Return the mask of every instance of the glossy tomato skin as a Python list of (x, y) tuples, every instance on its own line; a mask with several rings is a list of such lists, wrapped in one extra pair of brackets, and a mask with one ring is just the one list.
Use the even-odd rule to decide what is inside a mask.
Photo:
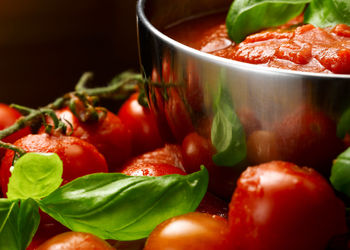
[(163, 146), (163, 141), (159, 133), (156, 120), (153, 114), (148, 108), (144, 107), (139, 104), (138, 99), (139, 93), (135, 93), (131, 95), (127, 101), (123, 103), (118, 113), (118, 116), (126, 127), (130, 130), (131, 134), (132, 142), (132, 149), (133, 155), (138, 155), (142, 153), (148, 152), (157, 148)]
[(228, 243), (228, 232), (227, 221), (219, 216), (215, 216), (203, 213), (194, 212), (174, 217), (167, 220), (157, 226), (150, 235), (146, 242), (144, 250), (158, 250), (162, 249), (183, 250), (195, 250), (199, 249), (214, 250), (223, 250), (230, 249)]
[(39, 246), (38, 250), (56, 250), (60, 249), (83, 250), (89, 249), (100, 250), (116, 250), (105, 241), (92, 234), (79, 232), (65, 232), (54, 237), (45, 242)]
[(251, 167), (244, 171), (238, 181), (237, 186), (229, 206), (229, 217), (230, 237), (232, 241), (232, 249), (283, 249), (287, 250), (304, 249), (325, 249), (330, 239), (337, 234), (341, 234), (347, 232), (345, 221), (345, 210), (344, 205), (335, 195), (331, 187), (324, 178), (313, 169), (305, 167), (301, 168), (291, 163), (275, 161)]
[[(21, 114), (16, 110), (12, 108), (6, 104), (0, 103), (0, 130), (2, 130), (14, 124), (21, 116)], [(16, 141), (16, 140), (29, 134), (30, 134), (30, 130), (28, 126), (2, 139), (5, 142), (12, 143)], [(0, 158), (5, 154), (5, 150), (1, 148), (0, 151)]]
[[(70, 124), (67, 124), (68, 128), (68, 133), (71, 132), (70, 125), (72, 125), (73, 129), (71, 136), (79, 138), (93, 144), (106, 159), (110, 171), (112, 171), (120, 168), (125, 161), (131, 156), (131, 135), (129, 130), (123, 123), (118, 116), (109, 111), (97, 122), (88, 122), (84, 123), (79, 121), (70, 110), (70, 109), (66, 107), (56, 112), (58, 117), (59, 117), (64, 121), (68, 121)], [(42, 129), (41, 132), (45, 132)]]
[(205, 138), (201, 136), (198, 133), (194, 132), (188, 134), (184, 139), (181, 147), (183, 158), (185, 170), (188, 173), (199, 171), (201, 165), (204, 165), (207, 169), (209, 173), (209, 191), (224, 199), (230, 199), (236, 185), (236, 182), (242, 170), (241, 166), (228, 167), (224, 167), (215, 165), (211, 157), (215, 154), (215, 150), (212, 145), (210, 140)]
[(344, 150), (343, 143), (336, 135), (336, 125), (334, 121), (322, 112), (317, 110), (309, 105), (303, 105), (277, 123), (274, 127), (281, 158), (282, 160), (293, 162), (298, 165), (312, 167), (327, 176), (330, 174), (330, 166), (332, 166), (332, 162), (336, 157), (340, 153)]
[(166, 144), (164, 147), (160, 148), (133, 158), (131, 159), (123, 166), (122, 171), (129, 168), (136, 169), (142, 169), (143, 167), (147, 167), (153, 164), (160, 165), (170, 165), (184, 171), (182, 154), (181, 151), (181, 147), (177, 145), (170, 144)]
[[(63, 163), (63, 184), (64, 184), (76, 178), (89, 174), (100, 172), (108, 172), (108, 168), (105, 160), (101, 153), (91, 144), (85, 141), (75, 137), (62, 135), (58, 136), (51, 135), (45, 134), (30, 134), (16, 141), (14, 145), (22, 148), (28, 152), (56, 153), (59, 156)], [(14, 155), (14, 151), (7, 150), (1, 164), (0, 174), (3, 194), (6, 194), (8, 181), (11, 174), (10, 169)]]
[(121, 173), (132, 176), (159, 176), (173, 174), (187, 175), (184, 171), (177, 167), (164, 163), (143, 163), (145, 164), (133, 165), (128, 166), (121, 171)]

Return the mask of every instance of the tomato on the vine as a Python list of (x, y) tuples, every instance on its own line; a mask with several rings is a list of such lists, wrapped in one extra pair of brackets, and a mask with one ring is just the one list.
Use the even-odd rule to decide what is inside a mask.
[(126, 127), (131, 131), (132, 145), (132, 149), (133, 155), (137, 155), (153, 150), (162, 146), (163, 142), (158, 130), (156, 120), (153, 114), (149, 109), (149, 108), (141, 106), (138, 101), (139, 93), (135, 93), (129, 97), (129, 99), (124, 102), (119, 111), (118, 114), (119, 117)]
[(57, 116), (67, 123), (68, 134), (71, 130), (72, 125), (73, 130), (71, 135), (86, 141), (94, 145), (105, 158), (108, 164), (108, 168), (112, 171), (120, 168), (125, 161), (131, 156), (131, 135), (129, 130), (123, 123), (118, 116), (109, 111), (96, 122), (80, 122), (76, 116), (71, 112), (69, 108), (64, 108), (57, 111)]
[(302, 168), (290, 163), (279, 161), (275, 161), (251, 167), (244, 171), (239, 179), (229, 207), (229, 217), (230, 237), (232, 241), (232, 249), (283, 249), (287, 250), (304, 249), (325, 249), (330, 239), (338, 234), (346, 233), (345, 212), (344, 204), (336, 197), (331, 187), (323, 177), (313, 169), (304, 167)]
[(223, 217), (195, 212), (173, 217), (163, 222), (156, 227), (150, 235), (146, 242), (144, 250), (153, 250), (164, 249), (183, 250), (199, 249), (214, 250), (222, 250), (229, 249), (228, 238), (228, 231), (227, 222)]
[[(63, 163), (63, 184), (64, 184), (76, 178), (89, 174), (100, 172), (108, 172), (108, 168), (104, 157), (96, 148), (96, 147), (89, 143), (76, 137), (60, 135), (60, 136), (51, 135), (45, 134), (30, 134), (16, 141), (14, 145), (23, 149), (27, 152), (55, 153), (59, 156)], [(5, 195), (7, 191), (7, 187), (11, 174), (10, 169), (13, 164), (14, 152), (11, 150), (7, 150), (1, 164), (0, 175), (3, 194)]]
[[(2, 130), (14, 124), (21, 116), (21, 114), (16, 110), (12, 108), (6, 104), (0, 103), (0, 130)], [(31, 133), (29, 127), (26, 127), (2, 139), (5, 142), (12, 143), (18, 139), (27, 135)], [(0, 151), (0, 158), (4, 155), (5, 151), (5, 150), (1, 148)]]
[(67, 232), (57, 235), (43, 243), (43, 244), (39, 246), (38, 250), (47, 250), (68, 249), (84, 249), (107, 250), (116, 250), (112, 246), (105, 241), (94, 235), (89, 233), (77, 232)]

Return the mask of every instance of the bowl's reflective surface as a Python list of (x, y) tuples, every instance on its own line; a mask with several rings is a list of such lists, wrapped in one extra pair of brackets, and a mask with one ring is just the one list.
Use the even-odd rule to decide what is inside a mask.
[[(145, 75), (150, 81), (147, 87), (151, 106), (158, 118), (161, 129), (170, 130), (174, 140), (180, 143), (190, 133), (195, 131), (204, 137), (210, 138), (217, 150), (231, 154), (234, 159), (228, 164), (236, 164), (241, 161), (246, 165), (256, 164), (267, 160), (278, 159), (293, 161), (303, 165), (307, 164), (317, 168), (321, 165), (329, 166), (323, 172), (328, 173), (332, 159), (344, 149), (327, 142), (328, 139), (310, 138), (323, 132), (323, 124), (331, 121), (335, 124), (326, 124), (327, 132), (336, 137), (336, 126), (340, 118), (350, 106), (350, 75), (331, 75), (290, 71), (269, 68), (237, 62), (203, 53), (185, 46), (167, 37), (159, 31), (176, 21), (206, 12), (228, 8), (231, 0), (210, 1), (206, 0), (191, 1), (187, 0), (176, 1), (140, 0), (137, 7), (139, 44), (141, 65)], [(303, 141), (303, 157), (309, 153), (319, 159), (313, 162), (294, 159), (296, 152), (291, 152), (287, 155), (275, 151), (293, 144), (293, 140)], [(294, 115), (297, 119), (291, 126), (294, 132), (281, 140), (280, 130), (284, 133), (289, 133), (287, 128)], [(322, 116), (320, 123), (314, 128), (304, 128), (312, 119), (318, 120), (318, 115)], [(262, 131), (255, 142), (249, 142), (249, 137), (257, 131)], [(314, 149), (316, 144), (322, 144), (323, 150)], [(292, 145), (291, 150), (299, 147)], [(236, 139), (236, 146), (231, 142)], [(309, 116), (309, 109), (313, 110)], [(166, 4), (168, 8), (162, 8)], [(241, 157), (237, 151), (241, 151)], [(234, 121), (238, 117), (238, 122)], [(240, 129), (241, 124), (244, 129)]]

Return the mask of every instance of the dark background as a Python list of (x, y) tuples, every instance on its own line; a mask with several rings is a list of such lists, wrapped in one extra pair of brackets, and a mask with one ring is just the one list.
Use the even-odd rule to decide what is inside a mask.
[(72, 1), (64, 0), (37, 0), (25, 1), (1, 0), (0, 8), (0, 102), (9, 103), (16, 103), (33, 107), (44, 105), (53, 100), (58, 96), (73, 89), (81, 74), (85, 71), (93, 71), (95, 75), (95, 81), (99, 83), (105, 83), (118, 73), (124, 70), (130, 69), (139, 70), (137, 51), (136, 24), (135, 10), (136, 0), (76, 0)]

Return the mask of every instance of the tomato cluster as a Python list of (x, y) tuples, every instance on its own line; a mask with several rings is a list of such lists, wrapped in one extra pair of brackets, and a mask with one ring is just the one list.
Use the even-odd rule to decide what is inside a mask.
[[(56, 111), (57, 116), (68, 125), (67, 135), (55, 131), (48, 134), (43, 127), (35, 134), (31, 134), (28, 127), (15, 134), (17, 138), (8, 141), (28, 152), (53, 152), (58, 154), (63, 163), (63, 184), (84, 175), (100, 172), (119, 172), (133, 176), (159, 176), (171, 174), (186, 175), (200, 170), (200, 165), (205, 165), (210, 175), (208, 191), (195, 212), (171, 218), (158, 225), (146, 241), (137, 242), (137, 246), (149, 250), (170, 248), (175, 249), (324, 249), (332, 239), (347, 233), (344, 204), (337, 198), (328, 182), (312, 168), (302, 167), (283, 161), (269, 161), (281, 157), (300, 164), (319, 165), (314, 159), (314, 155), (306, 157), (305, 153), (311, 147), (315, 148), (318, 161), (324, 161), (335, 156), (335, 152), (323, 152), (319, 144), (327, 143), (333, 145), (336, 151), (342, 142), (329, 136), (328, 132), (335, 129), (333, 123), (320, 113), (307, 107), (303, 107), (297, 112), (288, 116), (270, 131), (264, 131), (252, 112), (244, 109), (237, 112), (246, 133), (248, 150), (248, 161), (258, 166), (246, 168), (244, 164), (233, 167), (217, 166), (213, 161), (215, 150), (208, 136), (208, 128), (194, 132), (192, 126), (187, 126), (179, 120), (177, 126), (168, 127), (172, 132), (177, 127), (188, 127), (177, 131), (174, 137), (182, 142), (177, 144), (166, 144), (158, 129), (156, 119), (149, 109), (140, 105), (137, 100), (139, 93), (135, 93), (122, 106), (117, 115), (109, 111), (98, 111), (104, 112), (96, 122), (81, 122), (68, 107)], [(84, 248), (105, 249), (114, 249), (110, 244), (90, 234), (72, 232), (41, 213), (41, 221), (38, 231), (28, 249), (60, 249), (64, 246), (70, 249)], [(6, 196), (7, 188), (15, 155), (13, 151), (7, 150), (2, 159), (0, 171), (0, 178), (3, 195)], [(21, 116), (14, 110), (3, 104), (0, 108), (0, 120), (6, 120), (2, 128), (9, 126)], [(173, 112), (184, 108), (175, 99), (168, 103)], [(304, 122), (305, 130), (295, 129), (295, 120)], [(311, 134), (314, 138), (302, 147), (298, 146)], [(263, 144), (268, 146), (264, 151), (256, 150)], [(275, 145), (288, 144), (281, 149)], [(52, 119), (47, 119), (48, 125), (53, 123)], [(114, 246), (120, 246), (115, 242), (110, 242)], [(200, 124), (208, 124), (205, 120)]]

